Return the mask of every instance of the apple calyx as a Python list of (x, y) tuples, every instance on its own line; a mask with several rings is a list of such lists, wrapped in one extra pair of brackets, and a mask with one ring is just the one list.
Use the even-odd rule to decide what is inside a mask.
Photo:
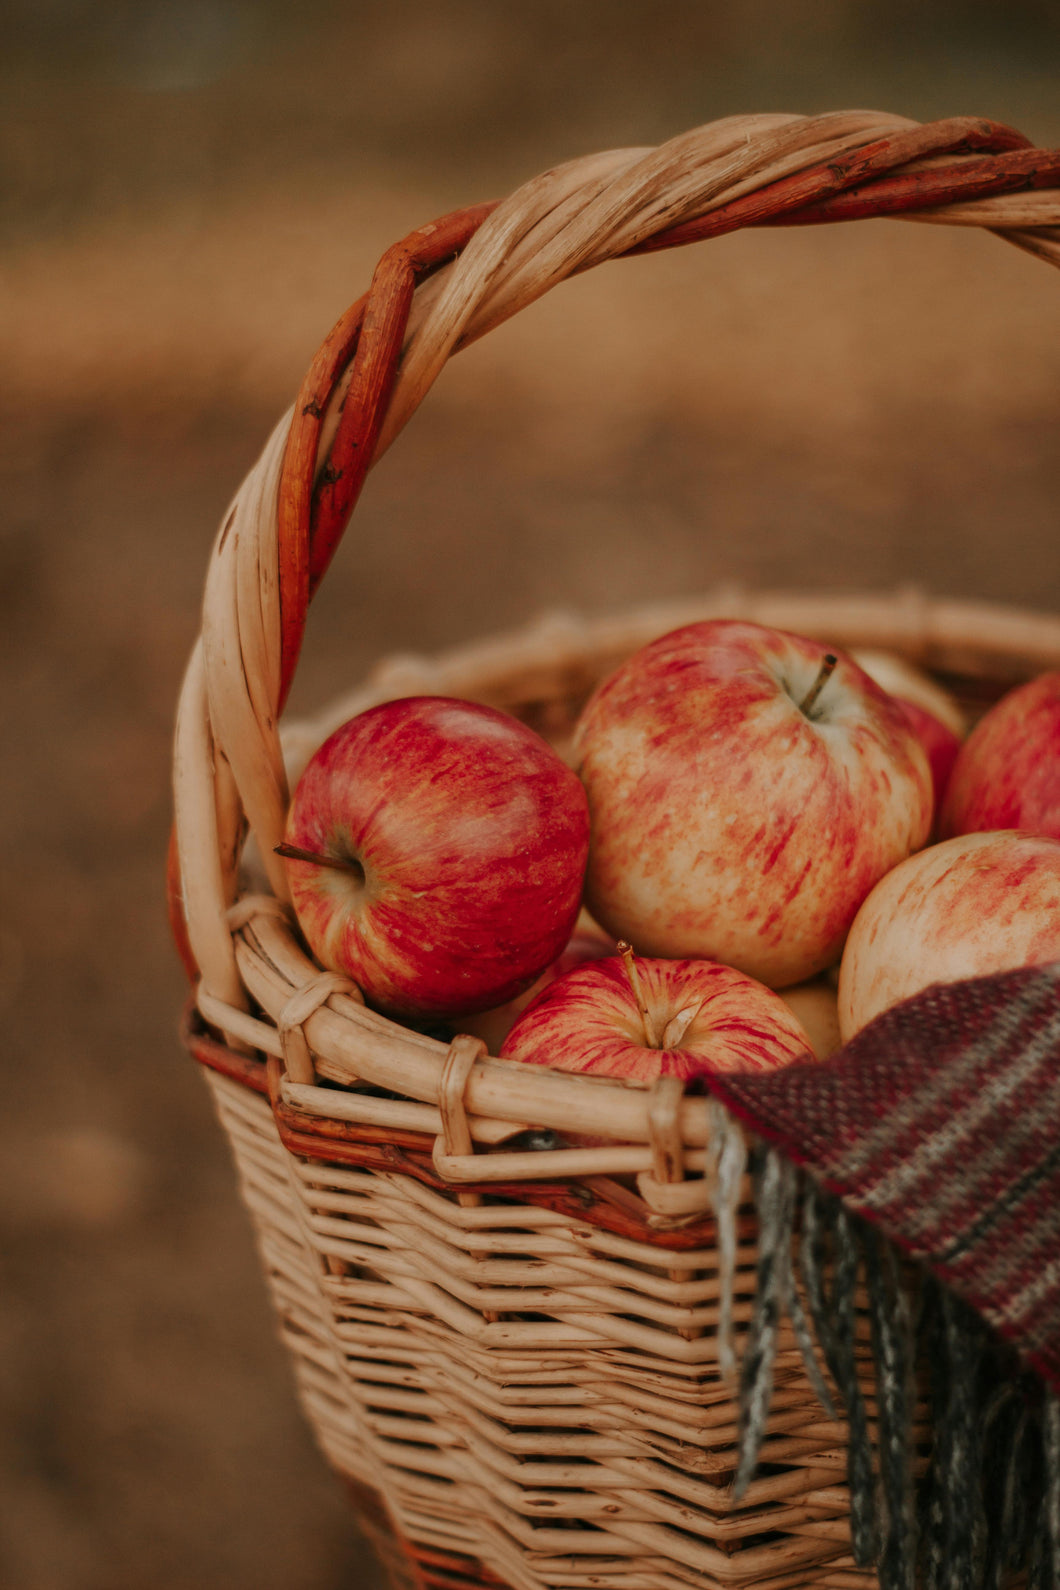
[(668, 1050), (678, 1048), (686, 1032), (699, 1013), (703, 1002), (699, 1001), (678, 1011), (670, 1020), (663, 1031), (661, 1049)]
[(353, 858), (342, 858), (325, 854), (282, 842), (274, 847), (274, 853), (287, 859), (298, 860), (312, 864), (350, 872), (364, 879), (364, 869), (360, 862)]
[(799, 705), (803, 714), (809, 717), (824, 687), (831, 676), (839, 660), (835, 654), (828, 653), (823, 658), (817, 675), (810, 689)]

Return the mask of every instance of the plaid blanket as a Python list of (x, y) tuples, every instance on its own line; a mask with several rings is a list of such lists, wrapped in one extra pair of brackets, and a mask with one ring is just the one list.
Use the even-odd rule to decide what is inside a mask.
[(711, 1090), (733, 1113), (911, 1256), (922, 1261), (954, 1293), (976, 1309), (1054, 1389), (1060, 1390), (1060, 963), (931, 988), (913, 1000), (878, 1017), (829, 1062), (769, 1072), (712, 1078)]

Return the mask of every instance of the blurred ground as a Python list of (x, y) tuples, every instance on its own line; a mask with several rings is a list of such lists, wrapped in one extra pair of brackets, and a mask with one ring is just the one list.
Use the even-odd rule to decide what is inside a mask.
[[(3, 502), (0, 577), (5, 759), (0, 981), (6, 1052), (0, 1191), (4, 1302), (0, 1314), (0, 1582), (22, 1590), (349, 1590), (374, 1583), (344, 1505), (297, 1414), (218, 1129), (174, 1032), (183, 990), (160, 904), (172, 712), (215, 524), (319, 341), (391, 240), (446, 209), (503, 192), (557, 160), (606, 145), (649, 143), (729, 111), (873, 106), (925, 118), (968, 111), (1015, 123), (1042, 144), (1060, 143), (1056, 12), (1046, 4), (882, 4), (615, 0), (281, 5), (230, 0), (8, 0), (0, 88)], [(1060, 603), (1056, 526), (1060, 286), (1047, 268), (989, 238), (919, 225), (882, 224), (734, 237), (678, 254), (617, 265), (568, 285), (455, 362), (367, 489), (347, 545), (318, 601), (294, 707), (320, 705), (389, 649), (430, 650), (565, 606), (597, 611), (717, 583), (877, 588), (902, 583), (1055, 609)]]

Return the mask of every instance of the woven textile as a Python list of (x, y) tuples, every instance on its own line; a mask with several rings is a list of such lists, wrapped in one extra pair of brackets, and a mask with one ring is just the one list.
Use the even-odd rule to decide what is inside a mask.
[(1060, 1389), (1060, 963), (956, 984), (938, 985), (876, 1019), (830, 1062), (769, 1073), (715, 1078), (711, 1088), (735, 1114), (932, 1271), (987, 1319), (1055, 1389)]

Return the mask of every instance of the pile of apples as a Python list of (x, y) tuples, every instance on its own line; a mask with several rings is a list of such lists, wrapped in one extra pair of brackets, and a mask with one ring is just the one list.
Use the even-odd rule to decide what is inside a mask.
[(340, 727), (311, 759), (295, 791), (283, 846), (298, 923), (317, 961), (354, 979), (371, 1006), (405, 1021), (476, 1033), (506, 1058), (638, 1080), (774, 1067), (827, 1054), (886, 1009), (932, 984), (1060, 959), (1060, 673), (1046, 674), (1008, 693), (967, 737), (957, 704), (927, 676), (888, 654), (846, 654), (804, 637), (740, 621), (706, 621), (670, 632), (641, 649), (598, 687), (577, 722), (570, 765), (517, 719), (485, 706), (442, 697), (408, 697), (371, 708)]

